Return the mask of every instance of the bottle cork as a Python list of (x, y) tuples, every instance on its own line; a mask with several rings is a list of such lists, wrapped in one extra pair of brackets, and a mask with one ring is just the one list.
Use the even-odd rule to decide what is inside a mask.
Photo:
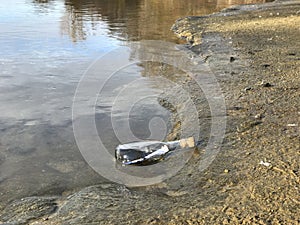
[(180, 146), (183, 148), (191, 148), (195, 147), (195, 142), (193, 137), (188, 137), (190, 138), (182, 139), (180, 141)]

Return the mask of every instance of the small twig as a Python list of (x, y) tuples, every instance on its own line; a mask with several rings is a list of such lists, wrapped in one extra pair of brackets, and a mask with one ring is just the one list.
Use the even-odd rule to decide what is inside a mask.
[(295, 178), (298, 183), (299, 183), (299, 178), (292, 170), (288, 170), (288, 172), (284, 170), (274, 166), (273, 165), (271, 169), (273, 169), (275, 171), (280, 172), (287, 175), (290, 175)]

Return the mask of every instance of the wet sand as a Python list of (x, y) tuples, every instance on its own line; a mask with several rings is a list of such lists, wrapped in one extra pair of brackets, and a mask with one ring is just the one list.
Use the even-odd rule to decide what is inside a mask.
[[(204, 172), (193, 171), (192, 165), (202, 156), (196, 155), (190, 160), (189, 164), (174, 177), (158, 185), (145, 188), (128, 188), (121, 185), (105, 184), (89, 187), (74, 193), (65, 193), (61, 196), (47, 197), (30, 197), (17, 201), (6, 207), (0, 215), (0, 221), (16, 224), (295, 224), (300, 223), (299, 209), (300, 205), (300, 176), (299, 171), (300, 151), (300, 110), (299, 106), (300, 96), (300, 1), (286, 1), (253, 6), (234, 7), (210, 16), (200, 17), (190, 17), (178, 20), (172, 29), (180, 36), (190, 42), (188, 47), (205, 59), (218, 80), (226, 99), (227, 111), (227, 128), (225, 141), (220, 152), (214, 162)], [(197, 98), (199, 93), (195, 90), (192, 94)]]
[[(205, 57), (218, 78), (226, 97), (228, 118), (227, 142), (232, 143), (224, 149), (223, 158), (235, 158), (229, 169), (224, 170), (229, 178), (221, 191), (227, 192), (228, 196), (217, 205), (202, 209), (192, 210), (187, 217), (196, 223), (205, 224), (298, 224), (300, 220), (298, 211), (300, 206), (300, 173), (299, 169), (300, 155), (300, 105), (300, 1), (284, 1), (263, 5), (239, 7), (232, 7), (218, 14), (201, 18), (192, 17), (179, 20), (173, 28), (180, 37), (188, 40), (194, 51)], [(218, 177), (213, 181), (218, 185)]]

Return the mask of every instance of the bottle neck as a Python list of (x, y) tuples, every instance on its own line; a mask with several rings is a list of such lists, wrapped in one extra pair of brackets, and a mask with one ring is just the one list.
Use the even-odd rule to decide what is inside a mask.
[(175, 148), (180, 147), (180, 141), (169, 141), (171, 142), (166, 142), (166, 143), (168, 146), (170, 150), (174, 150)]

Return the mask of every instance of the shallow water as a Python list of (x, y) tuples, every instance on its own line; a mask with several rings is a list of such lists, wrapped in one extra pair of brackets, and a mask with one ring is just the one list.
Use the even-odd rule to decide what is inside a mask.
[[(130, 63), (130, 57), (134, 57), (136, 61), (131, 65), (109, 71), (114, 73), (107, 83), (104, 77), (100, 77), (100, 82), (105, 83), (104, 87), (99, 89), (99, 95), (95, 102), (89, 102), (88, 98), (81, 100), (87, 102), (86, 106), (94, 108), (94, 114), (87, 114), (87, 118), (94, 118), (100, 136), (108, 150), (113, 154), (114, 147), (121, 141), (131, 141), (141, 139), (165, 139), (172, 126), (170, 120), (171, 112), (161, 106), (156, 99), (169, 87), (155, 77), (155, 73), (175, 82), (185, 73), (175, 68), (153, 62), (148, 65), (138, 62), (138, 55), (148, 51), (143, 46), (138, 50), (130, 47), (132, 42), (142, 43), (142, 40), (159, 40), (174, 43), (174, 53), (177, 51), (175, 44), (180, 42), (169, 29), (177, 18), (192, 15), (203, 15), (217, 11), (232, 4), (258, 2), (242, 0), (230, 1), (201, 1), (197, 0), (177, 1), (156, 1), (136, 0), (132, 1), (112, 0), (99, 1), (93, 0), (12, 0), (0, 2), (0, 172), (0, 206), (10, 200), (24, 196), (40, 194), (59, 194), (65, 191), (105, 181), (102, 177), (93, 171), (82, 158), (74, 137), (72, 123), (72, 107), (75, 91), (80, 80), (95, 59), (102, 60), (101, 56), (120, 46), (124, 46), (133, 53), (117, 57), (108, 55), (108, 64), (114, 63), (118, 60)], [(115, 127), (124, 128), (128, 124), (133, 135), (119, 137), (116, 133)], [(153, 55), (160, 55), (163, 48), (153, 50)]]

